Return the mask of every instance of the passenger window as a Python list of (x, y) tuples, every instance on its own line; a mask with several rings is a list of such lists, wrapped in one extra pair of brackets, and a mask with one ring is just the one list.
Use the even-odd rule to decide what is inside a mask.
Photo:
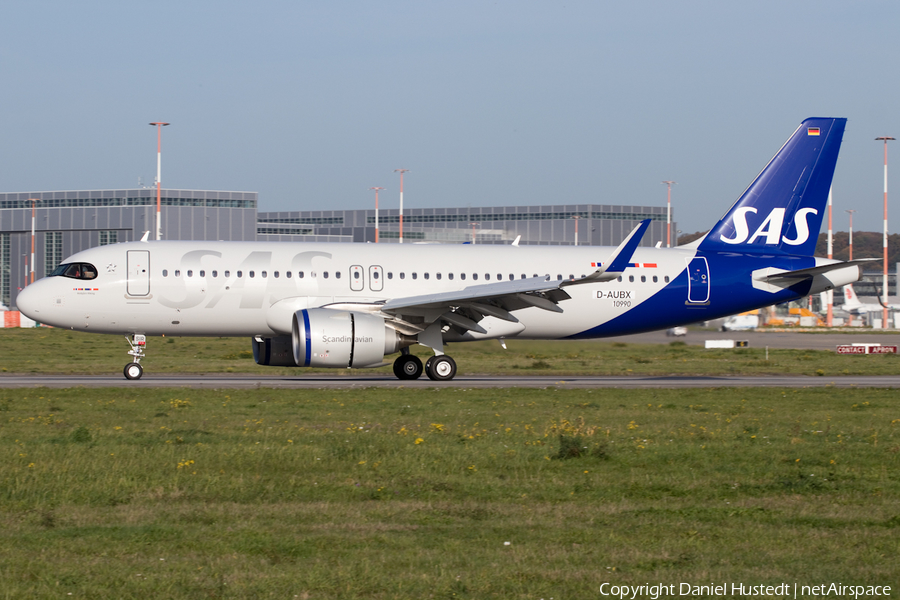
[(657, 283), (658, 281), (658, 277), (654, 275), (652, 278), (653, 283)]
[(329, 272), (325, 271), (324, 273), (323, 271), (323, 278), (327, 279), (329, 276)]
[(436, 279), (439, 280), (441, 280), (442, 276), (441, 273), (437, 273), (436, 275)]
[(476, 272), (474, 275), (473, 273), (473, 280), (477, 280), (478, 278), (478, 276)]
[(180, 274), (180, 270), (175, 270), (174, 275), (175, 277), (179, 277), (181, 273)]
[(266, 271), (262, 271), (261, 273), (261, 277), (263, 278), (267, 278), (267, 273)]
[(557, 280), (561, 281), (562, 279), (562, 275), (560, 274), (557, 275)]
[(236, 273), (236, 277), (238, 278), (242, 278), (242, 272), (243, 271), (239, 270)]
[(454, 275), (453, 273), (449, 273), (448, 276), (449, 280), (453, 280), (454, 279)]
[(399, 277), (401, 280), (405, 279), (405, 273), (403, 272), (401, 272), (399, 276)]
[(460, 276), (461, 280), (465, 280), (466, 279), (466, 275), (465, 273), (461, 273)]
[(378, 280), (380, 279), (380, 275), (379, 271), (374, 271), (372, 274), (373, 279)]
[(392, 280), (393, 278), (393, 274), (392, 272), (388, 272), (387, 275), (387, 279)]
[(273, 274), (274, 278), (279, 278), (279, 273), (278, 271), (274, 271)]
[(427, 280), (431, 277), (430, 276), (428, 272), (424, 273), (424, 279)]
[(418, 273), (414, 272), (412, 274), (412, 279), (415, 280), (417, 279), (417, 274)]
[(162, 274), (163, 277), (167, 277), (168, 275), (168, 271), (165, 269), (163, 269)]
[(509, 274), (509, 279), (510, 281), (514, 280), (514, 276), (513, 274)]
[(335, 277), (336, 279), (340, 279), (341, 277), (341, 272), (339, 271), (335, 273)]
[(249, 270), (249, 276), (250, 278), (254, 278), (255, 276), (255, 271), (251, 270), (250, 272)]
[(200, 278), (201, 277), (205, 277), (205, 270), (201, 270), (199, 273)]
[(621, 282), (623, 281), (623, 277), (622, 276), (618, 276), (617, 278), (617, 282)]
[(229, 276), (230, 278), (230, 272), (231, 271), (228, 270), (224, 271), (224, 277), (228, 278)]
[(192, 277), (193, 275), (193, 271), (191, 270), (187, 270), (186, 275), (187, 273), (187, 277)]
[(667, 283), (669, 282), (669, 276), (665, 275), (667, 276), (664, 276), (664, 282)]
[(288, 271), (286, 273), (286, 278), (290, 279), (291, 277), (292, 279), (292, 272)]
[(646, 282), (646, 276), (642, 275), (641, 276), (641, 282), (644, 283)]
[(522, 273), (524, 274), (521, 274), (521, 279), (526, 279), (526, 274)]
[(490, 280), (490, 274), (486, 273), (485, 276), (485, 280)]
[(304, 273), (303, 271), (299, 271), (298, 274), (298, 278), (303, 279), (304, 277)]
[(635, 280), (633, 275), (630, 275), (629, 278), (629, 282), (634, 282), (634, 280)]
[(569, 276), (569, 280), (574, 280), (575, 278), (573, 274), (570, 274)]

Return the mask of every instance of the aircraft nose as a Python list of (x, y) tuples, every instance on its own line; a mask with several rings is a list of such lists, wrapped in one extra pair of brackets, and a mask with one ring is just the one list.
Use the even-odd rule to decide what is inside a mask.
[(16, 307), (20, 312), (32, 320), (39, 321), (41, 293), (39, 289), (39, 283), (37, 282), (27, 286), (23, 290), (18, 293), (16, 300)]

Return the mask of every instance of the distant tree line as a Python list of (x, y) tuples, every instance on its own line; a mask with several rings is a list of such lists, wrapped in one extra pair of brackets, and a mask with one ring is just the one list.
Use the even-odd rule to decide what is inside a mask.
[[(853, 258), (883, 258), (883, 234), (879, 232), (862, 232), (854, 231), (853, 238)], [(849, 232), (834, 232), (833, 237), (833, 258), (837, 260), (849, 260)], [(894, 271), (894, 265), (900, 261), (900, 234), (888, 234), (888, 267), (890, 271)], [(827, 257), (827, 233), (821, 233), (818, 238), (816, 249), (816, 256)], [(693, 232), (695, 233), (684, 234), (678, 237), (678, 245), (686, 244), (705, 235), (706, 231)], [(868, 271), (881, 272), (883, 267), (880, 262), (869, 266), (864, 270)]]

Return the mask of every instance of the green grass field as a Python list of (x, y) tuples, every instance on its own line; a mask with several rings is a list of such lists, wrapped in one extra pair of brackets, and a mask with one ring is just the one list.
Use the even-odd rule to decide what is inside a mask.
[(900, 530), (900, 420), (895, 391), (857, 389), (547, 390), (162, 390), (156, 389), (0, 390), (0, 598), (459, 598), (598, 599), (601, 584), (712, 582), (893, 585), (900, 584), (897, 535)]
[[(666, 344), (628, 344), (614, 341), (538, 341), (508, 340), (508, 350), (503, 350), (497, 341), (448, 345), (447, 352), (457, 360), (460, 375), (484, 374), (543, 375), (737, 375), (792, 374), (817, 376), (896, 374), (900, 369), (900, 355), (862, 356), (839, 356), (833, 351), (769, 349), (767, 356), (765, 348), (743, 348), (732, 350), (710, 350), (676, 341)], [(119, 336), (99, 335), (47, 328), (34, 329), (0, 329), (0, 373), (49, 373), (99, 375), (117, 375), (130, 359), (126, 340)], [(240, 373), (300, 376), (312, 373), (326, 373), (337, 376), (359, 374), (360, 370), (278, 368), (257, 366), (253, 361), (250, 340), (246, 338), (148, 338), (148, 356), (142, 363), (147, 373)], [(391, 366), (361, 372), (391, 375)], [(430, 350), (416, 346), (412, 350), (423, 357), (432, 355)]]

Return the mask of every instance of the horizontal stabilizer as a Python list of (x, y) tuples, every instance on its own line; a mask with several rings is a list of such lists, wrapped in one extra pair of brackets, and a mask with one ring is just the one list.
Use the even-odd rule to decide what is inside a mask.
[(802, 280), (833, 271), (844, 268), (866, 264), (876, 261), (883, 260), (878, 258), (865, 258), (851, 261), (840, 262), (792, 271), (783, 271), (770, 273), (766, 273), (767, 269), (754, 271), (753, 279), (759, 281), (765, 281), (771, 283), (780, 280), (792, 284)]

